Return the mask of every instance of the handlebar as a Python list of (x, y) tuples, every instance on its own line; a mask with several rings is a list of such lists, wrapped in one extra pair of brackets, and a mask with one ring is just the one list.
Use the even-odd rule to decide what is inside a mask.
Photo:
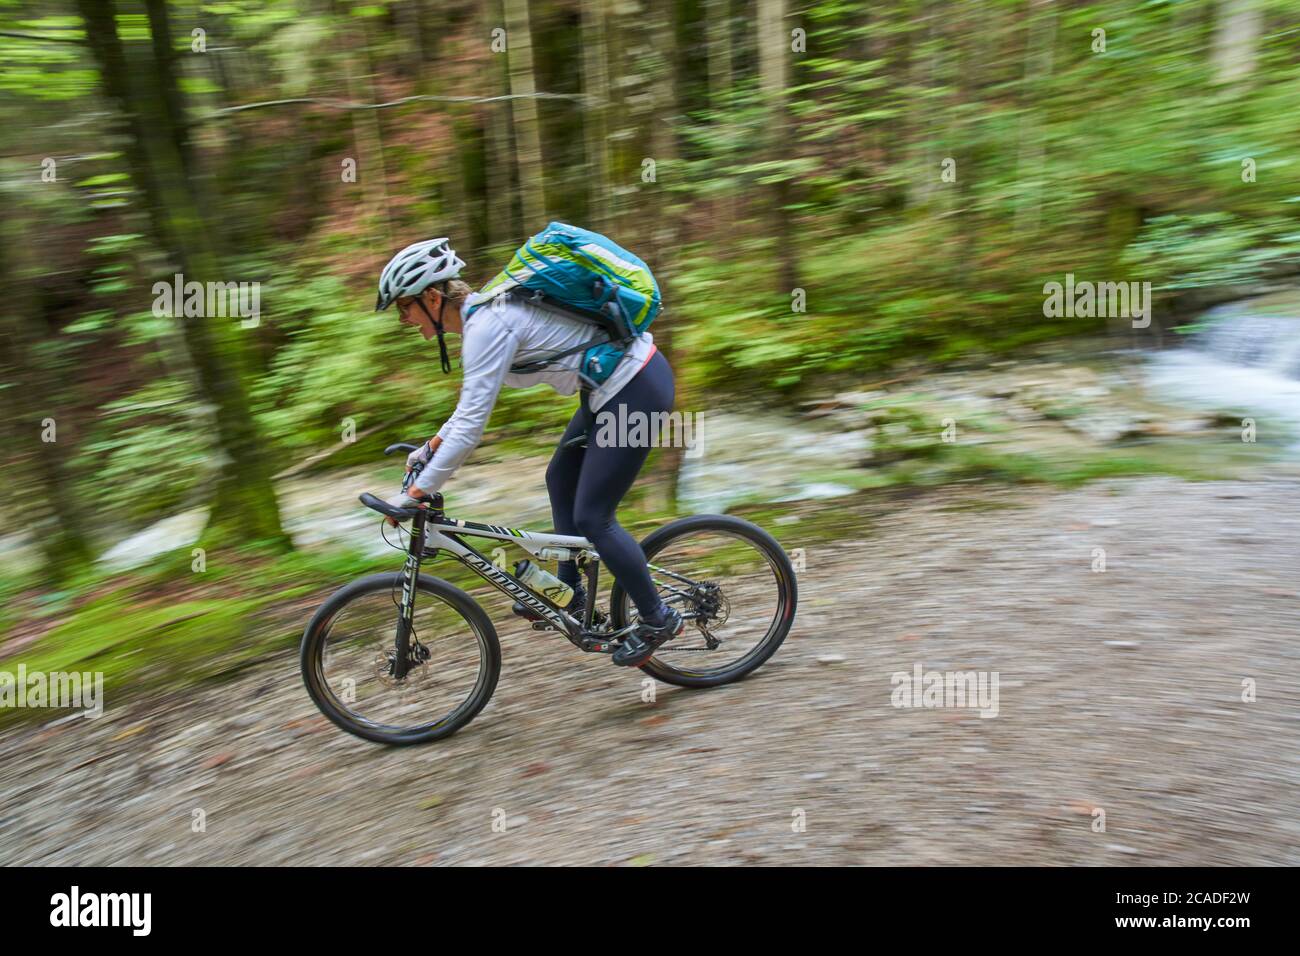
[(421, 511), (428, 510), (420, 507), (400, 508), (391, 505), (387, 502), (367, 492), (359, 496), (361, 502), (368, 507), (396, 520), (402, 521), (413, 518)]
[[(399, 508), (376, 496), (367, 492), (359, 496), (360, 501), (367, 507), (396, 520), (401, 521), (413, 518), (420, 512), (429, 510), (424, 507)], [(418, 449), (421, 445), (403, 442), (388, 445), (383, 451), (386, 456), (399, 452), (409, 453)], [(418, 464), (407, 474), (402, 486), (403, 491), (407, 490), (413, 479), (419, 474), (423, 466)], [(434, 493), (428, 500), (433, 509), (441, 509), (442, 496)]]
[[(385, 457), (395, 452), (404, 452), (409, 453), (415, 451), (421, 445), (401, 442), (388, 445), (384, 450)], [(411, 484), (419, 474), (424, 466), (418, 463), (406, 474), (402, 484), (402, 491), (407, 492)]]

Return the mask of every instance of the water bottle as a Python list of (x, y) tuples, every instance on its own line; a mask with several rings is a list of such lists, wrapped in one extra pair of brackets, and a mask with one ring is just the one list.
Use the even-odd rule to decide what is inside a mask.
[(525, 560), (515, 564), (515, 576), (523, 583), (531, 589), (539, 592), (559, 607), (564, 608), (571, 603), (575, 595), (574, 589), (553, 575), (540, 568), (531, 561)]

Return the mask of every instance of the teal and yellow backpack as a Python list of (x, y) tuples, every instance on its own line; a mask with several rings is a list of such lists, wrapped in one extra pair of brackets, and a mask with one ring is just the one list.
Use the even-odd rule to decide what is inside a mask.
[(661, 309), (660, 291), (652, 273), (643, 261), (602, 234), (559, 222), (552, 222), (518, 248), (507, 267), (468, 298), (467, 316), (505, 294), (587, 322), (605, 332), (605, 337), (511, 370), (518, 372), (534, 371), (569, 353), (585, 350), (579, 372), (586, 386), (598, 385), (608, 378), (629, 344), (649, 327)]

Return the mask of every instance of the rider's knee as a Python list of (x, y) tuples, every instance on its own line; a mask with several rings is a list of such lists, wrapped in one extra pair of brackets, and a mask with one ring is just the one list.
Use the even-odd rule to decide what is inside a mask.
[(613, 524), (612, 518), (602, 510), (577, 508), (574, 515), (574, 521), (578, 534), (593, 542), (597, 541)]

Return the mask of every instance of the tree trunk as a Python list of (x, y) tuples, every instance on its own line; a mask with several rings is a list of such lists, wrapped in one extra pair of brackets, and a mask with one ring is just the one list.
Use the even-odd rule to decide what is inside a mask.
[[(20, 460), (18, 474), (7, 474), (11, 486), (20, 482), (29, 490), (23, 497), (23, 519), (42, 556), (43, 579), (58, 588), (90, 568), (94, 553), (84, 533), (85, 522), (59, 506), (90, 490), (83, 484), (73, 487), (67, 468), (65, 450), (73, 438), (68, 420), (55, 409), (62, 371), (49, 365), (38, 347), (42, 334), (49, 334), (34, 290), (31, 239), (42, 234), (16, 202), (5, 202), (5, 191), (0, 189), (0, 236), (6, 253), (0, 257), (0, 290), (5, 305), (0, 311), (0, 380), (11, 386), (5, 391), (6, 413), (0, 420), (0, 432)], [(47, 418), (54, 418), (56, 442), (46, 442), (42, 422)]]
[(1211, 60), (1216, 82), (1226, 84), (1237, 82), (1248, 78), (1255, 70), (1258, 43), (1263, 27), (1263, 15), (1255, 0), (1220, 0), (1216, 7), (1216, 21), (1214, 42)]
[[(677, 110), (682, 85), (680, 73), (683, 65), (676, 53), (676, 32), (671, 11), (677, 6), (653, 2), (647, 12), (653, 47), (657, 55), (649, 71), (658, 78), (652, 88), (648, 144), (651, 155), (671, 174), (678, 151), (671, 120)], [(651, 225), (646, 236), (649, 241), (646, 253), (659, 285), (662, 300), (666, 305), (672, 302), (675, 270), (674, 254), (680, 241), (684, 204), (668, 191), (668, 184), (661, 179), (655, 184), (642, 184), (639, 221)], [(678, 505), (679, 478), (685, 449), (673, 442), (657, 451), (649, 473), (651, 503), (662, 510), (676, 512)], [(675, 315), (666, 308), (663, 316), (656, 320), (653, 329), (655, 343), (673, 368), (676, 381), (675, 407), (684, 414), (689, 413), (689, 398), (681, 372), (674, 336)], [(664, 81), (666, 76), (672, 76), (672, 83)]]
[(426, 64), (431, 58), (425, 49), (424, 34), (422, 27), (421, 8), (421, 0), (406, 0), (393, 8), (397, 22), (398, 30), (406, 35), (411, 46), (408, 62), (408, 68), (418, 93), (428, 92), (425, 88)]
[(518, 97), (511, 101), (516, 141), (516, 154), (524, 234), (535, 232), (547, 223), (547, 208), (544, 190), (543, 161), (534, 74), (528, 0), (504, 0), (507, 40), (507, 53), (511, 96)]
[[(508, 101), (486, 103), (482, 108), (485, 164), (485, 235), (489, 246), (505, 245), (518, 239), (520, 234), (513, 223), (512, 180), (512, 161), (509, 130), (510, 105)], [(487, 90), (490, 96), (504, 94), (508, 89), (507, 53), (493, 52), (488, 53)], [(484, 4), (485, 35), (492, 36), (491, 31), (502, 27), (502, 22), (493, 15), (501, 10), (497, 4)]]
[(508, 122), (509, 118), (508, 107), (504, 104), (489, 104), (486, 122), (487, 156), (487, 233), (489, 245), (501, 245), (516, 243), (523, 233), (514, 226), (513, 181)]
[(1042, 91), (1042, 84), (1051, 76), (1058, 15), (1053, 0), (1033, 0), (1031, 6), (1039, 9), (1030, 15), (1022, 85), (1019, 153), (1016, 179), (1027, 185), (1017, 205), (1014, 220), (1014, 229), (1018, 238), (1027, 239), (1035, 235), (1039, 228), (1045, 166), (1045, 130), (1036, 104)]
[[(731, 0), (707, 0), (705, 11), (707, 31), (709, 106), (716, 116), (715, 121), (726, 127), (728, 120), (728, 98), (733, 86), (733, 53)], [(724, 231), (734, 227), (736, 215), (735, 191), (729, 190), (718, 201), (718, 221)], [(726, 136), (727, 145), (720, 147), (718, 159), (724, 168), (729, 167), (733, 160), (732, 136)]]
[(639, 0), (621, 0), (608, 8), (606, 40), (610, 75), (606, 121), (609, 182), (606, 228), (615, 239), (626, 241), (638, 224), (642, 161), (647, 155), (644, 98), (633, 94), (640, 81), (640, 62), (644, 54), (644, 31), (639, 28), (644, 12)]
[[(948, 264), (950, 279), (957, 288), (967, 288), (974, 275), (973, 264), (977, 258), (978, 223), (972, 188), (976, 173), (972, 152), (963, 152), (960, 147), (971, 140), (967, 105), (980, 100), (978, 85), (979, 53), (976, 48), (979, 37), (976, 24), (967, 16), (954, 16), (949, 20), (945, 34), (946, 45), (949, 49), (947, 81), (950, 87), (945, 128), (945, 157), (952, 157), (956, 162), (956, 182), (946, 184), (950, 190), (946, 203), (949, 215), (956, 216), (954, 225), (961, 254)], [(969, 8), (962, 8), (969, 15)]]
[[(357, 181), (364, 193), (367, 217), (374, 223), (373, 241), (382, 248), (396, 251), (389, 211), (386, 168), (378, 110), (349, 110), (349, 117), (352, 127), (357, 166)], [(377, 93), (370, 78), (374, 73), (369, 51), (370, 45), (364, 18), (355, 22), (341, 15), (336, 1), (334, 8), (341, 21), (358, 23), (359, 37), (349, 30), (342, 33), (340, 39), (343, 46), (340, 56), (349, 100), (356, 102), (375, 102)], [(355, 51), (358, 47), (366, 62), (362, 65)]]
[(731, 0), (707, 0), (705, 11), (707, 22), (709, 95), (710, 108), (714, 110), (722, 109), (732, 85), (732, 47)]
[[(169, 60), (159, 61), (155, 53), (159, 41), (123, 43), (118, 34), (114, 0), (77, 0), (92, 53), (99, 67), (105, 93), (121, 107), (127, 164), (149, 214), (157, 240), (189, 282), (226, 280), (211, 244), (211, 230), (205, 222), (178, 146), (185, 134), (175, 128), (180, 92)], [(289, 545), (281, 527), (269, 468), (252, 417), (242, 376), (245, 360), (238, 319), (213, 317), (215, 302), (208, 302), (207, 317), (190, 317), (179, 322), (195, 370), (200, 398), (213, 409), (218, 464), (213, 498), (205, 541), (226, 545), (262, 538), (283, 547)], [(165, 40), (168, 31), (163, 12), (164, 0), (145, 0), (152, 34)]]
[[(931, 130), (931, 116), (928, 110), (915, 109), (907, 111), (908, 177), (907, 204), (909, 208), (923, 209), (931, 203), (941, 172), (933, 146)], [(928, 0), (921, 0), (917, 16), (910, 18), (906, 30), (907, 42), (907, 75), (909, 84), (916, 90), (927, 90), (933, 87), (936, 72), (935, 61), (938, 55), (938, 44), (935, 38), (934, 21), (937, 15), (930, 7)]]
[[(785, 0), (759, 0), (757, 37), (758, 43), (760, 83), (769, 114), (767, 154), (772, 162), (786, 159), (789, 135), (786, 105), (790, 36), (785, 27)], [(792, 188), (788, 175), (780, 174), (770, 190), (768, 205), (770, 231), (773, 238), (776, 266), (774, 272), (776, 291), (788, 296), (799, 284), (793, 225), (787, 211), (792, 199)]]
[(193, 180), (197, 175), (179, 85), (177, 81), (176, 58), (166, 0), (144, 0), (151, 26), (151, 43), (156, 75), (155, 87), (158, 91), (171, 140), (187, 178)]
[(588, 215), (592, 228), (599, 231), (605, 229), (610, 215), (609, 200), (606, 107), (610, 94), (608, 47), (606, 40), (606, 0), (582, 0), (583, 87), (587, 99), (584, 107), (583, 118), (589, 188)]

